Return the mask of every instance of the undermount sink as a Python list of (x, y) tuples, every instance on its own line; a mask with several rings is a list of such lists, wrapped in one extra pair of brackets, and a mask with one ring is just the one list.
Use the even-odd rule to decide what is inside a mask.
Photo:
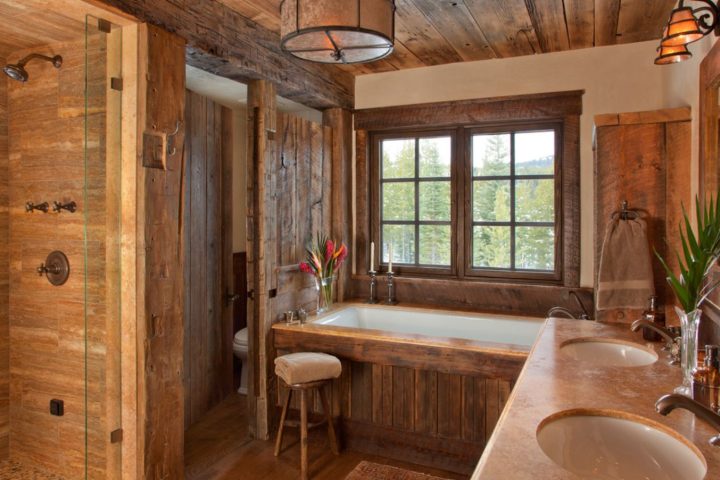
[(561, 353), (575, 360), (592, 363), (604, 366), (623, 367), (629, 367), (649, 365), (657, 361), (658, 357), (656, 352), (641, 345), (617, 339), (590, 337), (573, 339), (565, 342), (560, 346)]
[(677, 433), (661, 425), (641, 417), (614, 411), (577, 409), (560, 412), (552, 415), (541, 422), (537, 430), (537, 442), (545, 454), (559, 466), (583, 478), (603, 479), (644, 480), (702, 480), (707, 472), (707, 465), (704, 458), (697, 448)]

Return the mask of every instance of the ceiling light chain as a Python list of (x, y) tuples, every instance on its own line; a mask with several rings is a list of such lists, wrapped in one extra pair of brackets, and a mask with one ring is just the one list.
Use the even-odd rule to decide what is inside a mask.
[(676, 8), (672, 10), (669, 20), (663, 32), (663, 36), (658, 51), (658, 55), (654, 62), (659, 65), (663, 65), (680, 62), (692, 58), (692, 53), (686, 48), (689, 44), (699, 40), (712, 32), (720, 36), (720, 7), (712, 0), (689, 0), (689, 2), (699, 3), (703, 5), (694, 8), (685, 5), (685, 0), (680, 0)]

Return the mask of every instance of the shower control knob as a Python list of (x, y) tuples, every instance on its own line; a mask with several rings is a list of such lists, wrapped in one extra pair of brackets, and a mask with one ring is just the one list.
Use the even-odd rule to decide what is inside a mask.
[(52, 251), (47, 257), (44, 263), (39, 266), (36, 270), (40, 276), (45, 275), (50, 283), (55, 286), (63, 285), (68, 279), (70, 272), (69, 262), (65, 254), (59, 251)]

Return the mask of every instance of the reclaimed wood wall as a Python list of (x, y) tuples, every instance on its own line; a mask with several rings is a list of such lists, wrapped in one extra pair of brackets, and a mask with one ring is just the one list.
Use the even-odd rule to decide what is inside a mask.
[(185, 428), (193, 424), (228, 395), (233, 389), (233, 358), (232, 343), (234, 334), (231, 308), (225, 304), (225, 293), (233, 290), (225, 275), (232, 268), (231, 243), (232, 224), (223, 215), (232, 209), (231, 175), (225, 175), (227, 169), (232, 167), (232, 111), (196, 93), (187, 90), (185, 100), (186, 135), (185, 164), (183, 181), (185, 188), (183, 216), (186, 265), (184, 272), (185, 305), (184, 320), (185, 337), (184, 354)]
[[(681, 204), (688, 208), (692, 206), (690, 173), (691, 137), (690, 108), (657, 111), (601, 115), (595, 117), (596, 131), (595, 158), (595, 259), (596, 285), (599, 260), (606, 229), (612, 214), (620, 209), (623, 200), (628, 200), (629, 208), (641, 211), (647, 223), (647, 230), (652, 260), (655, 289), (661, 305), (665, 305), (667, 324), (677, 324), (677, 317), (672, 308), (675, 298), (667, 282), (664, 269), (652, 252), (656, 251), (674, 267), (678, 266), (673, 252), (680, 249), (679, 225), (682, 219)], [(644, 309), (615, 309), (596, 312), (596, 320), (630, 323), (639, 317)]]
[[(107, 418), (107, 354), (118, 324), (117, 310), (113, 311), (110, 297), (117, 294), (117, 284), (107, 282), (106, 273), (114, 268), (107, 256), (112, 241), (107, 226), (114, 214), (109, 212), (107, 174), (112, 170), (105, 150), (107, 89), (106, 35), (89, 35), (88, 60), (93, 67), (88, 70), (89, 91), (93, 93), (88, 104), (87, 139), (87, 157), (85, 150), (85, 41), (79, 31), (79, 41), (53, 44), (33, 51), (51, 55), (60, 53), (65, 60), (59, 70), (46, 63), (36, 63), (29, 67), (31, 77), (28, 83), (8, 82), (10, 153), (10, 291), (10, 459), (56, 473), (65, 478), (84, 478), (87, 457), (87, 479), (114, 478), (106, 470), (110, 430), (119, 427)], [(55, 288), (35, 270), (52, 250), (63, 250), (69, 258), (71, 272), (68, 283)], [(74, 201), (79, 205), (76, 213), (26, 213), (25, 202), (55, 201)], [(50, 416), (49, 403), (52, 398), (63, 399), (65, 406), (64, 417)], [(7, 61), (16, 61), (31, 52), (18, 50)], [(83, 239), (85, 221), (87, 225), (87, 253)], [(86, 198), (83, 189), (86, 181), (88, 188)]]
[[(8, 313), (9, 295), (9, 273), (8, 252), (9, 230), (8, 205), (9, 157), (7, 77), (3, 75), (0, 79), (0, 460), (8, 459), (9, 450), (9, 317)], [(0, 57), (0, 64), (4, 65), (6, 61)]]

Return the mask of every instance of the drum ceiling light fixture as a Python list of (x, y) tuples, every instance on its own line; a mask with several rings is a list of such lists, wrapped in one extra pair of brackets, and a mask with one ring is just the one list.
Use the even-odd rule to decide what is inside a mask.
[(391, 0), (283, 0), (280, 5), (281, 15), (281, 48), (299, 58), (320, 63), (341, 64), (368, 63), (386, 57), (393, 51), (395, 1)]
[(658, 54), (654, 64), (662, 65), (676, 63), (692, 58), (692, 53), (687, 49), (687, 45), (701, 39), (713, 31), (718, 35), (720, 24), (720, 8), (711, 0), (689, 0), (689, 3), (701, 4), (695, 8), (685, 5), (685, 0), (680, 0), (676, 8), (672, 10), (669, 20), (663, 32), (661, 43), (657, 50)]

